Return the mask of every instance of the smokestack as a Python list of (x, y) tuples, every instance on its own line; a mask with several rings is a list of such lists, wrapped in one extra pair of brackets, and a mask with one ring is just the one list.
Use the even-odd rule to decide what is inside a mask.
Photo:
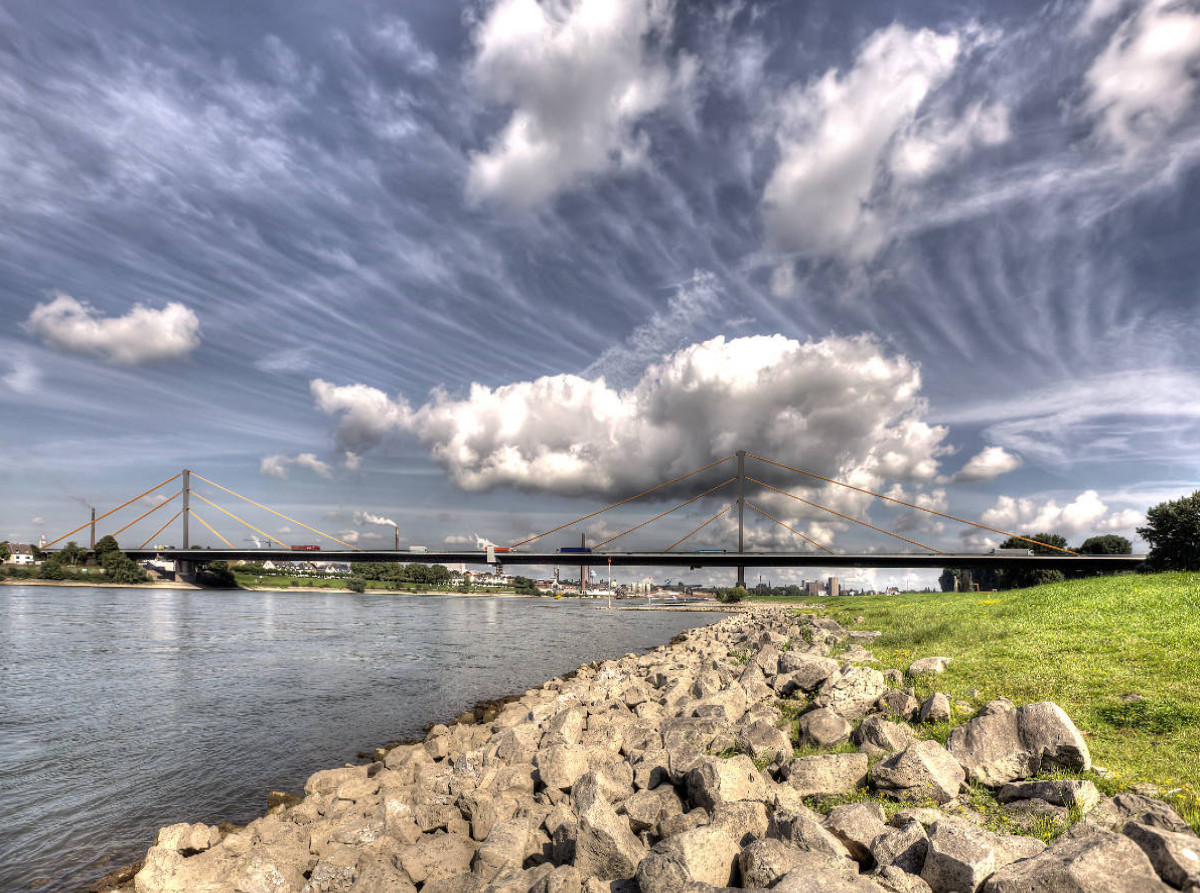
[(95, 536), (96, 510), (93, 506), (91, 510), (90, 539), (90, 547), (94, 552), (96, 539)]
[(398, 527), (394, 527), (395, 545), (395, 550), (398, 551), (400, 550), (400, 540), (398, 531)]

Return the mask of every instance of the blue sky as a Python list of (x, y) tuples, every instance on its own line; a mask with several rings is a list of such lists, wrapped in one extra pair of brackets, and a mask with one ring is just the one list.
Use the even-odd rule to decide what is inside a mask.
[[(52, 537), (186, 467), (364, 546), (391, 543), (390, 518), (408, 543), (510, 542), (742, 448), (1009, 530), (1057, 529), (1070, 539), (1134, 529), (1148, 505), (1196, 489), (1200, 411), (1198, 276), (1200, 12), (1194, 4), (1156, 0), (1031, 3), (672, 3), (661, 0), (494, 0), (469, 4), (0, 2), (0, 538)], [(941, 548), (984, 548), (987, 536), (881, 507), (849, 492), (772, 474), (762, 479)], [(833, 548), (891, 548), (899, 544), (770, 492), (758, 505)], [(619, 543), (639, 549), (666, 545), (729, 502), (724, 490)], [(667, 500), (602, 515), (585, 528), (600, 539), (667, 507)], [(796, 538), (767, 521), (750, 531), (754, 548), (791, 548)], [(253, 511), (245, 517), (290, 542), (312, 537)], [(693, 542), (724, 547), (732, 529), (724, 517)], [(149, 536), (156, 514), (122, 538)]]

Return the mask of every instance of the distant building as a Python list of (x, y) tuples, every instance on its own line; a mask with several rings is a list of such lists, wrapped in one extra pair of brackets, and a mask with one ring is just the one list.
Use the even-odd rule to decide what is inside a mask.
[(814, 581), (806, 581), (803, 588), (806, 595), (812, 597), (818, 597), (824, 593), (824, 588), (820, 581)]
[(5, 560), (4, 564), (15, 565), (34, 565), (35, 563), (32, 546), (25, 544), (9, 544), (10, 556)]
[(840, 583), (838, 578), (832, 576), (828, 578), (827, 585), (827, 594), (832, 597), (840, 596)]

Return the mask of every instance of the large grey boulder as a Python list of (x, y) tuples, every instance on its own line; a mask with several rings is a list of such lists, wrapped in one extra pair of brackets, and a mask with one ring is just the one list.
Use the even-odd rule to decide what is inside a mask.
[(742, 724), (735, 729), (735, 738), (738, 749), (755, 759), (780, 760), (789, 758), (793, 752), (792, 743), (787, 733), (765, 718)]
[(796, 868), (770, 888), (775, 893), (884, 893), (884, 889), (871, 878), (857, 874), (852, 868), (842, 868), (821, 864), (815, 859), (810, 859), (807, 864)]
[(874, 861), (871, 850), (871, 845), (874, 839), (886, 830), (885, 815), (881, 806), (874, 802), (860, 802), (834, 807), (825, 819), (825, 826), (847, 849), (853, 859), (864, 867), (870, 867)]
[(1162, 880), (1177, 889), (1200, 889), (1200, 839), (1193, 833), (1180, 833), (1137, 823), (1127, 823), (1121, 832), (1136, 843), (1149, 859), (1156, 872)]
[(742, 886), (752, 888), (769, 888), (783, 877), (799, 868), (816, 866), (823, 869), (832, 867), (840, 872), (845, 870), (846, 861), (830, 854), (806, 850), (780, 840), (769, 838), (755, 841), (741, 850), (739, 858)]
[(827, 707), (850, 721), (860, 719), (870, 711), (875, 703), (889, 688), (882, 673), (870, 667), (852, 666), (843, 672), (839, 677), (831, 678), (822, 685), (814, 702), (818, 707)]
[(637, 881), (641, 893), (675, 893), (694, 881), (721, 887), (731, 885), (737, 878), (739, 847), (722, 828), (702, 827), (675, 835), (657, 844), (637, 867)]
[(767, 836), (771, 826), (771, 818), (766, 804), (758, 801), (743, 800), (722, 804), (714, 809), (711, 816), (710, 826), (723, 829), (739, 846), (745, 846), (753, 841)]
[(576, 745), (580, 743), (587, 718), (586, 711), (580, 707), (571, 707), (555, 714), (546, 722), (540, 743), (540, 747), (544, 748), (554, 745)]
[(796, 758), (786, 766), (788, 784), (802, 796), (836, 795), (850, 792), (859, 786), (866, 778), (869, 761), (866, 753), (848, 754), (823, 754)]
[(795, 810), (777, 808), (772, 817), (771, 836), (799, 849), (832, 857), (840, 863), (848, 863), (851, 857), (844, 844), (820, 823), (814, 813), (805, 807), (801, 806)]
[(722, 803), (741, 800), (762, 800), (769, 797), (768, 783), (755, 767), (750, 757), (742, 753), (728, 759), (711, 758), (691, 771), (687, 777), (688, 801), (694, 807), (702, 807), (710, 811)]
[(476, 849), (475, 843), (468, 838), (455, 834), (436, 833), (424, 836), (414, 844), (400, 849), (394, 859), (397, 866), (402, 869), (415, 884), (421, 884), (469, 872)]
[(882, 870), (893, 865), (908, 874), (919, 875), (923, 868), (928, 846), (928, 839), (924, 828), (919, 821), (912, 820), (895, 827), (887, 828), (875, 837), (870, 844), (871, 854), (878, 868)]
[(872, 756), (882, 756), (901, 751), (915, 740), (916, 736), (910, 727), (904, 724), (889, 721), (884, 714), (869, 714), (853, 732), (852, 739), (862, 752)]
[(519, 871), (524, 861), (529, 841), (529, 828), (526, 819), (511, 819), (495, 826), (476, 852), (471, 865), (471, 872), (486, 882), (491, 882), (502, 874)]
[(574, 745), (556, 744), (537, 751), (533, 763), (538, 772), (539, 779), (544, 786), (551, 789), (566, 790), (571, 788), (575, 782), (589, 771), (588, 752), (586, 748)]
[(920, 704), (915, 697), (905, 691), (893, 688), (884, 693), (876, 702), (875, 708), (891, 718), (896, 718), (906, 721), (915, 721), (919, 714)]
[(1167, 893), (1172, 889), (1159, 879), (1149, 859), (1133, 841), (1124, 836), (1096, 829), (1093, 833), (1074, 836), (1066, 834), (1039, 855), (1014, 862), (997, 870), (983, 885), (983, 893)]
[(633, 877), (646, 852), (646, 847), (633, 833), (626, 818), (617, 814), (597, 783), (581, 784), (573, 792), (573, 799), (578, 792), (575, 804), (578, 812), (578, 827), (575, 842), (575, 865), (584, 876), (594, 876), (602, 880), (613, 880)]
[(808, 692), (814, 691), (825, 682), (839, 673), (840, 666), (837, 660), (819, 655), (791, 651), (780, 654), (778, 666), (778, 675), (788, 677), (796, 689)]
[(1035, 855), (1046, 848), (1044, 843), (1032, 838), (1023, 838), (994, 834), (965, 821), (946, 819), (933, 824), (928, 834), (928, 844), (921, 875), (935, 893), (974, 893), (996, 869), (1018, 859)]
[(1090, 824), (1119, 832), (1129, 821), (1182, 833), (1190, 833), (1190, 827), (1168, 804), (1133, 793), (1127, 792), (1115, 795), (1111, 800), (1104, 799), (1087, 814), (1086, 821)]
[(801, 744), (816, 746), (832, 746), (849, 741), (853, 728), (847, 720), (837, 713), (827, 708), (817, 708), (802, 715), (798, 722), (798, 733)]
[(1094, 783), (1087, 780), (1061, 779), (1011, 782), (1002, 787), (996, 797), (1002, 804), (1026, 800), (1041, 800), (1056, 806), (1079, 809), (1082, 814), (1092, 809), (1100, 801), (1100, 795)]
[(1091, 768), (1091, 757), (1082, 735), (1061, 708), (1050, 702), (1041, 702), (1011, 710), (1001, 709), (976, 718), (951, 733), (948, 748), (973, 781), (992, 787), (999, 787), (1009, 782), (1030, 777), (1041, 771), (1052, 769), (1086, 771)]
[(157, 833), (154, 846), (161, 847), (189, 856), (207, 850), (218, 843), (221, 837), (218, 827), (201, 824), (178, 823), (160, 829)]
[(672, 785), (662, 785), (652, 790), (640, 790), (624, 800), (619, 809), (628, 819), (632, 831), (636, 833), (647, 831), (658, 837), (661, 823), (672, 816), (682, 814), (684, 810), (683, 803)]
[(966, 777), (962, 767), (937, 741), (921, 740), (910, 744), (905, 750), (878, 763), (870, 769), (870, 782), (875, 789), (893, 798), (914, 800), (931, 799), (938, 803), (946, 803), (956, 797)]

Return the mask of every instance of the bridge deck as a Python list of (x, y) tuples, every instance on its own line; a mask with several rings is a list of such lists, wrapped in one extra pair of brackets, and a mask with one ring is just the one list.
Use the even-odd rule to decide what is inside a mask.
[[(1014, 555), (971, 553), (856, 553), (832, 554), (809, 552), (610, 552), (571, 553), (511, 551), (495, 553), (497, 562), (507, 565), (607, 566), (611, 562), (613, 567), (652, 566), (700, 568), (705, 567), (827, 567), (912, 569), (958, 567), (1050, 568), (1107, 571), (1133, 570), (1145, 560), (1146, 555)], [(414, 552), (390, 550), (297, 551), (277, 549), (232, 550), (224, 549), (151, 549), (126, 551), (134, 561), (155, 558), (198, 562), (223, 561), (280, 561), (385, 562), (485, 565), (487, 556), (483, 551), (446, 551)]]

